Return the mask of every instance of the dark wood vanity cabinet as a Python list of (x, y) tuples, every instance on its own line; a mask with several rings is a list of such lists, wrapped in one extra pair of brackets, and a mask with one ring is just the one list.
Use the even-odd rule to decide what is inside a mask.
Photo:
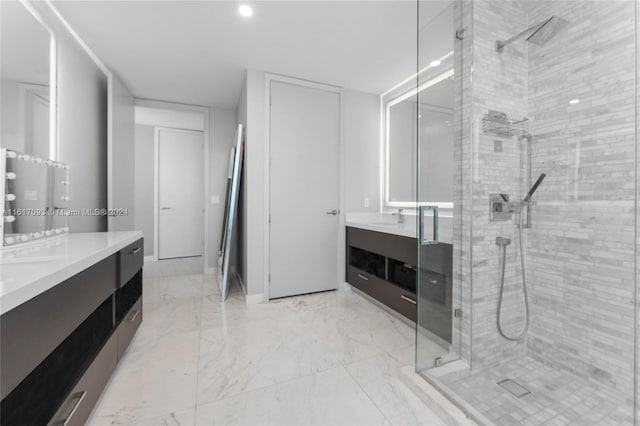
[[(451, 341), (452, 296), (452, 245), (444, 243), (422, 247), (418, 252), (417, 239), (408, 237), (351, 227), (346, 228), (346, 279), (349, 284), (411, 320), (426, 328), (444, 340)], [(418, 315), (418, 304), (420, 311)]]
[[(81, 425), (85, 423), (119, 360), (142, 320), (142, 256), (127, 257), (132, 250), (129, 246), (2, 315), (0, 319), (0, 351), (2, 394), (0, 410), (0, 425), (41, 425), (50, 424)], [(142, 247), (140, 238), (135, 248)]]

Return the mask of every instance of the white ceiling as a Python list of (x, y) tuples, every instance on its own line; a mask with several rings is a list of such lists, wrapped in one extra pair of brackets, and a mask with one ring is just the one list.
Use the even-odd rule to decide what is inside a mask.
[[(229, 108), (234, 108), (237, 104), (247, 68), (263, 70), (376, 94), (383, 92), (416, 71), (416, 2), (394, 0), (344, 1), (251, 1), (255, 14), (247, 20), (237, 13), (238, 1), (57, 1), (53, 3), (71, 25), (111, 70), (117, 73), (136, 97)], [(421, 2), (421, 22), (432, 19), (451, 4), (451, 0)]]

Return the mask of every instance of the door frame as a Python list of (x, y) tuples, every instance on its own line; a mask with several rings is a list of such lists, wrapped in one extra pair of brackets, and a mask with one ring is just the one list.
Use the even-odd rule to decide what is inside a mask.
[(345, 176), (344, 169), (344, 161), (345, 157), (343, 140), (342, 119), (343, 88), (322, 83), (270, 73), (265, 73), (265, 136), (264, 177), (264, 213), (263, 222), (264, 236), (263, 281), (264, 285), (263, 302), (269, 302), (270, 286), (270, 202), (271, 124), (271, 82), (277, 82), (337, 93), (339, 98), (338, 109), (338, 153), (339, 157), (338, 196), (338, 207), (339, 211), (338, 220), (337, 257), (339, 279), (336, 285), (338, 289), (346, 288), (344, 280), (345, 274), (345, 255), (346, 233), (344, 225), (345, 212), (343, 211), (345, 192), (342, 177)]
[[(207, 224), (208, 212), (206, 195), (208, 189), (207, 185), (208, 179), (207, 173), (208, 161), (208, 145), (206, 142), (206, 131), (183, 129), (161, 126), (154, 126), (154, 189), (153, 193), (154, 197), (154, 231), (155, 235), (154, 242), (154, 251), (153, 260), (159, 260), (159, 175), (159, 133), (162, 131), (170, 131), (178, 133), (193, 134), (198, 134), (202, 136), (202, 140), (205, 156), (205, 162), (203, 170), (203, 180), (205, 178), (203, 206), (203, 228), (204, 232), (203, 237), (203, 255), (204, 273), (207, 273), (208, 246), (206, 237), (208, 234)], [(205, 116), (205, 119), (209, 117)]]

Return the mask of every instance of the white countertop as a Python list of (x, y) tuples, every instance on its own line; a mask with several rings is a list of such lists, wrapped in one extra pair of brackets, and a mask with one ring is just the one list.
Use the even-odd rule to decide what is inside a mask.
[(5, 313), (18, 306), (104, 259), (142, 237), (142, 231), (122, 232), (71, 233), (29, 245), (11, 247), (0, 250), (0, 315)]
[[(409, 237), (412, 238), (417, 238), (416, 214), (404, 213), (404, 223), (398, 223), (398, 218), (394, 215), (382, 213), (346, 213), (345, 222), (346, 226), (359, 228), (379, 232)], [(444, 243), (453, 244), (453, 219), (450, 212), (443, 212), (439, 215), (438, 226), (439, 241)], [(428, 237), (432, 236), (433, 217), (425, 217), (425, 235)]]

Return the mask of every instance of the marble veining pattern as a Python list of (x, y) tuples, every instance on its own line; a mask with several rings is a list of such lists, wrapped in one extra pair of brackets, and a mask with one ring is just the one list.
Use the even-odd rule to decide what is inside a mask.
[(263, 424), (428, 425), (440, 426), (445, 423), (402, 383), (400, 368), (414, 363), (414, 330), (361, 297), (349, 291), (336, 291), (283, 299), (268, 304), (246, 305), (240, 289), (234, 285), (226, 304), (220, 305), (215, 278), (196, 273), (197, 260), (190, 259), (187, 264), (174, 261), (145, 264), (144, 293), (144, 321), (97, 405), (88, 424), (149, 425)]

